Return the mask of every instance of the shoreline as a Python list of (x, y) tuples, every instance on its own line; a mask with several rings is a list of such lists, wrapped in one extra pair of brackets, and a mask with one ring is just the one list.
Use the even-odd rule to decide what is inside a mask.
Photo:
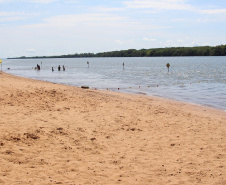
[[(173, 98), (160, 96), (156, 95), (147, 94), (142, 92), (134, 92), (124, 91), (110, 90), (112, 88), (106, 88), (109, 90), (104, 89), (98, 89), (93, 87), (89, 89), (91, 90), (107, 92), (120, 93), (131, 95), (138, 95), (150, 97), (158, 98), (167, 100), (172, 101), (188, 104), (196, 106), (205, 107), (209, 109), (212, 109), (220, 111), (226, 112), (226, 109), (217, 107), (218, 106), (208, 105), (198, 104), (198, 103), (187, 101), (178, 100)], [(55, 84), (63, 85), (71, 87), (80, 88), (80, 86), (76, 86), (68, 84), (62, 83), (58, 83), (45, 80), (38, 79), (26, 77), (13, 74), (8, 73), (4, 71), (3, 72), (3, 73), (27, 79), (30, 79), (38, 81), (50, 83)], [(115, 89), (117, 89), (116, 87)]]
[(31, 79), (0, 72), (0, 110), (1, 114), (0, 131), (0, 155), (1, 159), (0, 168), (0, 184), (106, 184), (210, 184), (226, 184), (225, 170), (226, 140), (225, 136), (226, 130), (226, 112), (217, 109), (156, 97), (108, 91), (87, 89)]

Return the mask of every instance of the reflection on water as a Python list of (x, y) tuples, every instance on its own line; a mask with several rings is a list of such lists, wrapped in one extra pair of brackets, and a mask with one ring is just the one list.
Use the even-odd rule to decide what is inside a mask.
[[(3, 60), (3, 70), (9, 73), (30, 78), (77, 86), (86, 85), (93, 88), (117, 91), (125, 92), (159, 96), (204, 105), (211, 106), (226, 110), (226, 57), (165, 57), (151, 58), (144, 57), (146, 58), (84, 58), (62, 59), (42, 59), (10, 60)], [(66, 71), (57, 71), (58, 64), (66, 67)], [(33, 69), (37, 64), (41, 65), (41, 71), (33, 70)], [(170, 62), (170, 71), (168, 72), (166, 64)], [(52, 67), (56, 70), (52, 73)], [(7, 71), (8, 67), (12, 68), (8, 71)], [(87, 61), (89, 61), (89, 66), (88, 68)], [(123, 69), (123, 63), (125, 64)]]

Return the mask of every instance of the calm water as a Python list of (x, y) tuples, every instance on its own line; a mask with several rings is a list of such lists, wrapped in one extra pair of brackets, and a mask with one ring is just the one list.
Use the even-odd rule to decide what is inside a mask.
[[(84, 58), (62, 59), (45, 59), (7, 60), (3, 60), (3, 64), (2, 69), (8, 73), (16, 75), (35, 79), (76, 86), (86, 85), (93, 88), (124, 92), (158, 96), (197, 104), (208, 106), (220, 109), (226, 110), (226, 57), (161, 57), (155, 58), (149, 57), (151, 58)], [(66, 71), (57, 71), (57, 65), (63, 65), (66, 67)], [(39, 71), (33, 69), (37, 64), (41, 65), (41, 70)], [(167, 70), (166, 63), (170, 63), (170, 71)], [(123, 69), (123, 63), (125, 63), (125, 68)], [(52, 67), (56, 70), (52, 72)], [(87, 61), (89, 61), (89, 66), (88, 68)], [(6, 69), (10, 67), (10, 71)]]

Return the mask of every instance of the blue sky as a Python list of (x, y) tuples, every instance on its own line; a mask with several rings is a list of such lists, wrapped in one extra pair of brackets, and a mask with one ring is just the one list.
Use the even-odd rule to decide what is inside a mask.
[(0, 58), (27, 56), (41, 56), (58, 55), (90, 52), (94, 53), (108, 51), (128, 49), (133, 49), (186, 46), (201, 46), (208, 45), (212, 46), (226, 44), (226, 0), (88, 0), (4, 0), (0, 0)]

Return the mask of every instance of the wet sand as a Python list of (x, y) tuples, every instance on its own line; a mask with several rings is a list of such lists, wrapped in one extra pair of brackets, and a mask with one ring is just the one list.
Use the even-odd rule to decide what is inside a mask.
[(141, 95), (134, 95), (114, 92), (84, 89), (23, 78), (0, 72), (0, 183), (9, 185), (18, 184), (110, 184), (146, 185), (150, 184), (157, 185), (176, 185), (189, 184), (222, 185), (226, 184), (226, 112), (205, 107), (160, 98)]

